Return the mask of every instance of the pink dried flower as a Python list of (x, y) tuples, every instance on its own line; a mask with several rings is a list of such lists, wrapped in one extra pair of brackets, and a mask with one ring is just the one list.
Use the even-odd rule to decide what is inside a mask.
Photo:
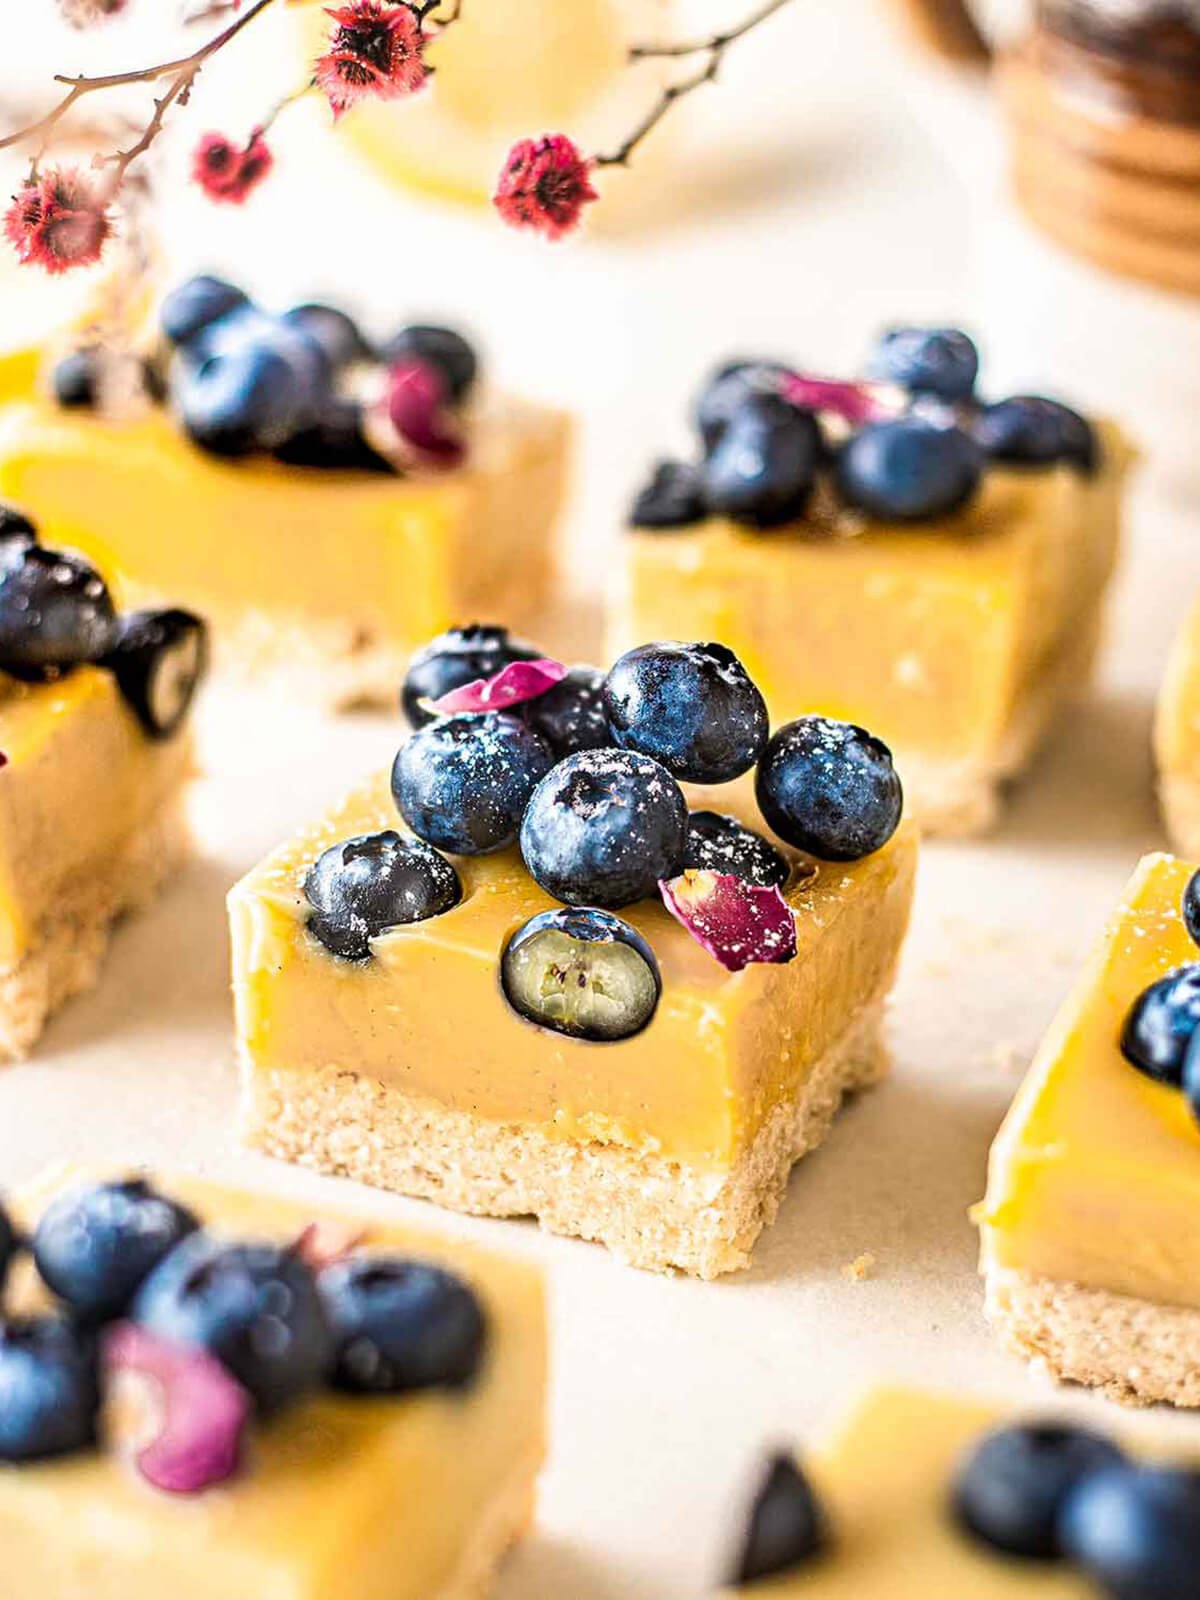
[(4, 217), (4, 231), (23, 264), (36, 264), (52, 275), (97, 262), (113, 228), (107, 198), (95, 180), (77, 168), (65, 167), (49, 170), (27, 182), (15, 196)]
[(465, 442), (459, 419), (450, 404), (447, 383), (441, 372), (429, 362), (414, 359), (394, 364), (389, 370), (384, 407), (389, 423), (404, 445), (427, 465), (448, 469), (459, 465), (465, 456)]
[(787, 963), (797, 955), (796, 916), (778, 887), (753, 885), (734, 875), (690, 868), (675, 878), (660, 881), (659, 888), (666, 909), (698, 943), (731, 972), (738, 972), (751, 963)]
[(209, 132), (200, 139), (193, 156), (192, 178), (212, 201), (240, 205), (267, 176), (275, 159), (261, 132), (256, 130), (244, 147), (239, 147), (221, 133)]
[(234, 1475), (239, 1465), (243, 1435), (252, 1414), (251, 1397), (209, 1351), (168, 1341), (131, 1322), (118, 1322), (105, 1331), (102, 1354), (105, 1383), (110, 1391), (118, 1381), (135, 1383), (149, 1401), (157, 1423), (152, 1437), (136, 1446), (137, 1469), (146, 1480), (168, 1494), (195, 1494)]
[(880, 385), (863, 382), (834, 380), (801, 373), (790, 373), (783, 379), (781, 392), (786, 400), (803, 409), (834, 414), (853, 426), (886, 419), (897, 414), (899, 406), (891, 401)]
[(313, 79), (329, 101), (335, 120), (362, 99), (391, 99), (417, 92), (425, 85), (429, 74), (423, 56), (426, 40), (419, 17), (408, 4), (371, 0), (353, 0), (348, 4), (326, 10), (334, 24), (327, 51), (313, 65)]
[(568, 668), (550, 657), (510, 662), (491, 677), (477, 679), (450, 691), (431, 703), (431, 709), (439, 715), (496, 711), (501, 711), (540, 697), (568, 676)]
[(591, 181), (594, 165), (565, 134), (557, 134), (518, 141), (510, 151), (492, 201), (504, 220), (514, 227), (535, 229), (552, 239), (562, 238), (579, 224), (584, 206), (600, 198)]

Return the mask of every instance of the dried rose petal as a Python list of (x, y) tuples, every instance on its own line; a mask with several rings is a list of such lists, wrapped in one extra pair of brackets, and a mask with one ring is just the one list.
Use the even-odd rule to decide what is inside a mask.
[(242, 1438), (253, 1409), (250, 1396), (216, 1358), (203, 1349), (166, 1341), (132, 1322), (115, 1323), (105, 1335), (102, 1356), (106, 1391), (129, 1377), (152, 1389), (157, 1408), (155, 1437), (135, 1447), (135, 1461), (141, 1475), (154, 1486), (171, 1494), (192, 1494), (230, 1478), (238, 1469)]
[(361, 1246), (367, 1238), (366, 1230), (328, 1221), (317, 1221), (306, 1225), (291, 1248), (293, 1254), (315, 1272), (344, 1259)]
[(439, 370), (427, 361), (414, 359), (395, 364), (388, 372), (385, 408), (390, 423), (402, 440), (431, 465), (447, 468), (459, 465), (465, 454), (465, 444), (459, 420), (450, 404), (446, 381)]
[(895, 415), (899, 408), (889, 402), (880, 386), (861, 382), (827, 379), (799, 373), (793, 373), (783, 380), (782, 395), (792, 404), (812, 411), (834, 413), (852, 426), (886, 419)]
[(787, 963), (797, 955), (795, 915), (778, 887), (753, 885), (732, 874), (690, 869), (674, 878), (661, 880), (659, 886), (665, 907), (696, 941), (732, 973), (754, 963)]
[(567, 677), (569, 668), (552, 658), (512, 661), (491, 677), (478, 679), (450, 691), (430, 704), (430, 709), (439, 715), (495, 711), (500, 711), (539, 697)]

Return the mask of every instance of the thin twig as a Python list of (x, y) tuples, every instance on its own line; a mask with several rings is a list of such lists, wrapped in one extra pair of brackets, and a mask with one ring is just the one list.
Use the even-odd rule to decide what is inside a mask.
[(34, 122), (0, 138), (0, 150), (39, 138), (45, 139), (81, 98), (89, 94), (143, 82), (156, 82), (167, 76), (174, 80), (156, 104), (155, 112), (141, 139), (126, 152), (120, 152), (110, 159), (117, 169), (118, 182), (131, 163), (148, 148), (161, 130), (166, 111), (175, 101), (186, 101), (195, 79), (206, 62), (272, 4), (275, 0), (254, 0), (248, 9), (191, 54), (144, 68), (92, 77), (55, 74), (54, 81), (67, 87), (67, 92), (51, 110)]
[(791, 0), (767, 0), (767, 4), (735, 27), (690, 43), (632, 46), (628, 52), (630, 60), (683, 57), (704, 52), (713, 52), (719, 56), (731, 44), (753, 30), (788, 4)]
[(593, 164), (598, 168), (627, 165), (634, 152), (642, 142), (667, 115), (677, 102), (704, 85), (715, 81), (727, 50), (735, 42), (755, 29), (788, 4), (791, 0), (768, 0), (765, 5), (734, 27), (690, 43), (633, 46), (629, 51), (629, 61), (649, 59), (680, 59), (704, 53), (708, 58), (703, 68), (690, 77), (667, 86), (644, 119), (615, 151), (593, 157)]

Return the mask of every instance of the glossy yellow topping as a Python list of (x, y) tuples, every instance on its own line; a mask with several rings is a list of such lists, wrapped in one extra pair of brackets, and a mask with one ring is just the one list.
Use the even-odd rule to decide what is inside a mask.
[(18, 961), (35, 938), (41, 917), (56, 910), (60, 890), (134, 836), (155, 813), (191, 763), (190, 742), (186, 732), (162, 742), (149, 738), (121, 695), (111, 674), (99, 668), (79, 668), (53, 684), (24, 684), (0, 674), (0, 750), (8, 759), (0, 771), (0, 969)]
[(1007, 1557), (961, 1533), (950, 1514), (950, 1497), (958, 1464), (985, 1431), (1007, 1420), (993, 1407), (903, 1388), (875, 1390), (860, 1404), (829, 1447), (803, 1463), (829, 1515), (835, 1536), (829, 1552), (802, 1570), (731, 1592), (760, 1600), (960, 1600), (1096, 1600), (1096, 1586), (1068, 1567)]
[[(237, 1478), (195, 1497), (171, 1497), (155, 1490), (112, 1453), (97, 1452), (41, 1465), (0, 1466), (0, 1518), (5, 1530), (6, 1595), (15, 1600), (122, 1600), (144, 1593), (179, 1600), (432, 1600), (448, 1589), (482, 1523), (505, 1497), (529, 1489), (544, 1449), (545, 1332), (542, 1290), (534, 1268), (424, 1230), (379, 1224), (360, 1210), (313, 1211), (296, 1202), (165, 1176), (158, 1187), (192, 1207), (207, 1226), (237, 1238), (293, 1240), (313, 1220), (367, 1229), (364, 1247), (436, 1261), (465, 1278), (481, 1298), (490, 1327), (485, 1366), (465, 1392), (428, 1391), (392, 1399), (317, 1394), (252, 1430), (245, 1466)], [(19, 1215), (30, 1220), (63, 1180), (27, 1196)]]
[(614, 655), (647, 638), (719, 639), (738, 654), (766, 697), (774, 724), (810, 710), (863, 724), (892, 745), (903, 773), (906, 758), (1003, 760), (1007, 741), (1018, 739), (1028, 701), (1076, 636), (1091, 627), (1118, 548), (1119, 495), (1129, 453), (1116, 429), (1102, 429), (1105, 465), (1093, 480), (1066, 466), (1034, 470), (989, 469), (975, 502), (955, 515), (918, 524), (889, 524), (818, 508), (812, 519), (760, 534), (714, 518), (691, 529), (632, 532), (624, 541), (623, 592), (617, 603), (611, 638)]
[(1200, 957), (1184, 926), (1180, 905), (1193, 866), (1163, 854), (1142, 860), (1099, 947), (1049, 1031), (991, 1150), (987, 1196), (977, 1213), (986, 1260), (999, 1265), (1095, 1288), (1176, 1305), (1200, 1307), (1200, 1129), (1179, 1090), (1152, 1081), (1123, 1059), (1118, 1043), (1127, 1013), (1142, 990), (1177, 966)]
[(299, 625), (337, 624), (358, 632), (360, 645), (382, 642), (407, 651), (453, 624), (485, 614), (518, 625), (536, 614), (548, 596), (556, 563), (551, 534), (566, 473), (567, 424), (560, 414), (519, 405), (473, 429), (469, 464), (455, 472), (412, 477), (287, 467), (266, 458), (231, 463), (197, 449), (162, 407), (120, 422), (57, 406), (29, 392), (29, 366), (15, 359), (0, 371), (0, 496), (30, 508), (44, 540), (79, 549), (129, 593), (158, 597), (199, 610), (220, 630), (254, 612)]
[(238, 1036), (246, 1067), (305, 1073), (340, 1065), (444, 1106), (568, 1139), (593, 1139), (683, 1159), (692, 1165), (722, 1171), (747, 1147), (768, 1111), (803, 1084), (807, 1073), (889, 982), (908, 921), (916, 856), (916, 833), (907, 823), (881, 852), (852, 865), (822, 865), (814, 881), (798, 877), (786, 893), (797, 917), (798, 957), (787, 965), (758, 965), (730, 975), (654, 902), (642, 902), (619, 913), (647, 938), (660, 964), (664, 989), (657, 1013), (643, 1033), (611, 1045), (572, 1040), (519, 1019), (503, 998), (498, 975), (503, 946), (527, 918), (556, 904), (529, 877), (515, 849), (490, 856), (454, 859), (465, 889), (462, 903), (440, 917), (394, 930), (374, 941), (374, 960), (359, 965), (335, 958), (308, 933), (302, 879), (320, 852), (342, 838), (401, 825), (383, 775), (278, 850), (231, 891), (230, 904)]

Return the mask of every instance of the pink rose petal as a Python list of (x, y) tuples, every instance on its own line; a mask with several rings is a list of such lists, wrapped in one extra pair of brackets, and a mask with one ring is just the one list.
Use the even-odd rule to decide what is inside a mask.
[(782, 394), (789, 402), (800, 407), (819, 412), (832, 412), (853, 426), (886, 419), (899, 413), (899, 406), (890, 404), (877, 384), (827, 379), (793, 372), (783, 381)]
[(674, 878), (660, 881), (659, 887), (665, 907), (696, 941), (730, 972), (738, 972), (751, 963), (787, 963), (797, 955), (795, 916), (779, 888), (748, 884), (736, 875), (691, 869)]
[(430, 703), (431, 709), (439, 715), (476, 712), (500, 711), (539, 697), (568, 676), (568, 667), (551, 657), (511, 662), (491, 677), (478, 679), (452, 690)]
[(414, 359), (393, 365), (388, 372), (385, 408), (390, 423), (402, 440), (427, 464), (447, 469), (459, 465), (465, 456), (465, 444), (459, 419), (449, 403), (446, 383), (440, 372), (427, 361)]
[(154, 1438), (135, 1447), (135, 1462), (141, 1475), (157, 1488), (173, 1494), (193, 1494), (230, 1478), (238, 1469), (243, 1434), (253, 1410), (251, 1397), (215, 1357), (203, 1349), (166, 1341), (131, 1322), (113, 1324), (105, 1336), (102, 1355), (106, 1389), (129, 1377), (152, 1390), (158, 1425)]
[(353, 1229), (349, 1225), (323, 1221), (309, 1223), (302, 1231), (292, 1246), (292, 1253), (314, 1272), (318, 1272), (324, 1268), (349, 1256), (365, 1242), (368, 1233), (363, 1229)]

